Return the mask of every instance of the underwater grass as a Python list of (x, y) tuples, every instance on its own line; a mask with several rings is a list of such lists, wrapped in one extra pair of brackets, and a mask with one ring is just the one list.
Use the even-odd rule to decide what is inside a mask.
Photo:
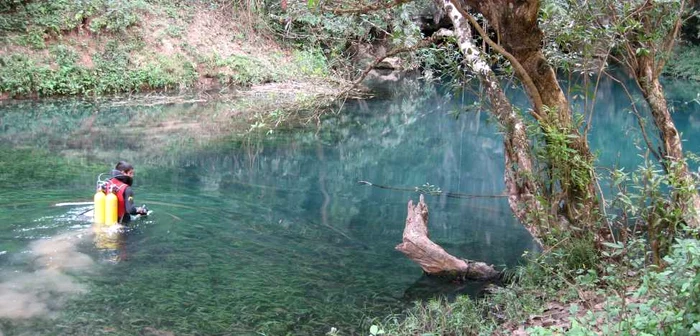
[[(373, 297), (379, 293), (386, 292), (385, 269), (370, 270), (364, 274), (355, 274), (350, 270), (365, 269), (367, 256), (378, 252), (369, 251), (358, 257), (356, 249), (366, 248), (346, 241), (338, 244), (338, 239), (347, 239), (324, 227), (313, 224), (306, 230), (292, 231), (271, 223), (237, 227), (233, 230), (226, 230), (220, 225), (214, 227), (204, 224), (182, 223), (177, 234), (142, 237), (144, 230), (159, 229), (146, 225), (135, 230), (127, 240), (126, 247), (129, 260), (115, 265), (107, 265), (99, 277), (84, 279), (92, 284), (89, 293), (70, 302), (55, 325), (33, 321), (30, 326), (14, 325), (2, 329), (21, 333), (23, 329), (49, 334), (92, 334), (131, 335), (140, 333), (146, 328), (171, 331), (177, 334), (215, 335), (220, 334), (316, 335), (326, 333), (332, 325), (350, 334), (360, 332), (365, 317), (387, 312), (389, 306), (402, 307), (401, 298)], [(253, 219), (260, 209), (252, 208), (247, 215)], [(301, 224), (305, 219), (291, 217), (290, 221)], [(319, 257), (327, 261), (327, 265), (318, 265)], [(396, 285), (395, 291), (399, 294), (404, 286)], [(221, 218), (219, 213), (208, 220)], [(188, 213), (179, 213), (184, 218), (188, 218)]]
[[(477, 160), (444, 162), (446, 173), (435, 172), (434, 164), (446, 152), (481, 153), (460, 136), (445, 140), (441, 136), (461, 129), (449, 116), (436, 122), (404, 123), (405, 118), (396, 118), (390, 126), (381, 117), (368, 124), (361, 114), (354, 114), (324, 126), (321, 131), (277, 132), (272, 135), (198, 148), (174, 148), (163, 161), (135, 161), (138, 171), (135, 184), (136, 203), (147, 203), (154, 214), (126, 235), (121, 249), (128, 258), (115, 264), (109, 257), (117, 251), (98, 251), (89, 241), (81, 248), (99, 262), (93, 274), (79, 277), (91, 290), (69, 301), (58, 316), (49, 322), (37, 319), (20, 322), (1, 321), (5, 334), (88, 335), (135, 335), (158, 329), (181, 335), (320, 335), (335, 327), (344, 335), (366, 333), (374, 317), (399, 312), (416, 299), (436, 293), (422, 281), (420, 268), (393, 249), (401, 239), (407, 198), (416, 196), (409, 192), (390, 192), (356, 185), (358, 177), (389, 184), (422, 185), (428, 175), (431, 183), (443, 184), (482, 170), (486, 157), (498, 157), (490, 152)], [(497, 264), (506, 263), (526, 241), (507, 215), (474, 212), (472, 206), (508, 206), (504, 204), (434, 199), (437, 211), (431, 213), (431, 236), (460, 255), (463, 250)], [(71, 181), (91, 198), (94, 175), (83, 181), (75, 175)], [(484, 177), (473, 184), (483, 190), (500, 186), (501, 179)], [(80, 128), (75, 115), (64, 111), (64, 126), (71, 132)], [(26, 195), (42, 190), (38, 185), (14, 193), (11, 199), (32, 199)], [(129, 143), (114, 142), (117, 154), (137, 151)], [(59, 150), (64, 148), (60, 132), (48, 135)], [(32, 227), (33, 216), (28, 212), (21, 212), (24, 227)], [(125, 109), (128, 118), (148, 112), (136, 109)], [(483, 233), (494, 233), (494, 245), (484, 249), (489, 236)], [(417, 152), (427, 158), (421, 164), (413, 164)], [(386, 127), (396, 128), (396, 134), (384, 135)], [(27, 210), (43, 207), (28, 204)], [(118, 119), (119, 113), (107, 114)], [(397, 114), (410, 113), (394, 109)], [(382, 138), (380, 144), (370, 140)]]

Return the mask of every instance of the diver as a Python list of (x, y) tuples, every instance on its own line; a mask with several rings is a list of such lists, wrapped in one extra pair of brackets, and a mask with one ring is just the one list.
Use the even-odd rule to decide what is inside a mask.
[(148, 211), (145, 205), (141, 207), (134, 206), (134, 194), (131, 188), (133, 182), (134, 170), (132, 165), (124, 161), (119, 161), (115, 168), (111, 173), (112, 177), (106, 184), (106, 190), (115, 190), (118, 202), (118, 222), (121, 224), (128, 224), (131, 219), (131, 215), (147, 215)]

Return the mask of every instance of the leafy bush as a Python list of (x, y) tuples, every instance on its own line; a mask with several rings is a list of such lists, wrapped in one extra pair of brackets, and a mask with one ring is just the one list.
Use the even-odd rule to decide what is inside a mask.
[(664, 73), (673, 77), (691, 79), (691, 80), (700, 81), (700, 46), (689, 45), (685, 45), (678, 48), (673, 58), (664, 68)]
[(114, 1), (108, 1), (102, 4), (101, 13), (92, 19), (89, 29), (94, 32), (104, 31), (113, 32), (123, 32), (128, 28), (134, 25), (138, 24), (139, 18), (137, 12), (146, 8), (146, 4), (142, 1), (126, 0), (118, 0)]
[(293, 55), (294, 57), (295, 64), (299, 69), (302, 74), (321, 77), (329, 75), (329, 68), (325, 57), (319, 49), (313, 49), (307, 48), (300, 50), (295, 50)]
[(270, 80), (269, 75), (272, 71), (265, 68), (265, 66), (255, 59), (244, 56), (235, 55), (225, 58), (221, 58), (216, 54), (210, 62), (214, 68), (222, 69), (218, 73), (219, 83), (227, 85), (239, 85), (246, 86), (263, 83)]
[[(309, 48), (320, 51), (330, 62), (327, 67), (347, 71), (352, 70), (351, 59), (363, 55), (358, 47), (362, 45), (381, 45), (390, 49), (396, 46), (412, 46), (422, 38), (420, 30), (414, 18), (421, 15), (427, 8), (431, 8), (432, 3), (428, 1), (422, 1), (412, 2), (391, 8), (360, 14), (353, 14), (335, 15), (328, 12), (336, 6), (343, 7), (363, 6), (361, 3), (344, 5), (336, 2), (325, 3), (312, 1), (288, 1), (287, 9), (282, 9), (277, 2), (269, 2), (267, 8), (267, 18), (270, 28), (302, 50)], [(312, 59), (318, 58), (313, 55)]]
[(679, 208), (673, 205), (673, 194), (687, 192), (687, 190), (673, 190), (676, 183), (673, 165), (670, 169), (672, 173), (665, 173), (661, 166), (647, 157), (644, 162), (635, 172), (627, 173), (622, 170), (615, 170), (612, 175), (613, 185), (617, 193), (612, 203), (617, 213), (611, 217), (611, 222), (615, 224), (620, 235), (621, 243), (625, 244), (642, 236), (648, 243), (648, 251), (651, 255), (651, 261), (658, 266), (662, 266), (661, 259), (668, 251), (683, 223), (682, 212)]
[(73, 30), (90, 21), (89, 28), (92, 32), (106, 31), (111, 32), (122, 32), (134, 25), (138, 24), (138, 11), (146, 9), (148, 5), (142, 0), (51, 0), (19, 1), (15, 0), (13, 4), (6, 4), (0, 8), (0, 35), (4, 35), (10, 32), (21, 34), (16, 40), (17, 43), (43, 49), (43, 41), (46, 36), (59, 35), (63, 32)]
[[(574, 320), (566, 335), (594, 335), (598, 334), (613, 335), (690, 335), (700, 333), (700, 274), (700, 242), (696, 239), (680, 239), (673, 245), (671, 254), (664, 258), (667, 265), (662, 271), (654, 267), (645, 269), (641, 277), (641, 284), (629, 292), (622, 291), (620, 295), (611, 295), (604, 304), (604, 309), (599, 311), (590, 311), (581, 318)], [(561, 330), (554, 328), (544, 328), (538, 327), (527, 330), (533, 335), (561, 335)]]
[(15, 97), (27, 96), (35, 94), (39, 96), (64, 95), (98, 95), (107, 93), (128, 92), (144, 89), (176, 89), (191, 86), (199, 76), (193, 66), (181, 55), (157, 57), (154, 61), (141, 65), (131, 64), (127, 48), (114, 43), (108, 45), (104, 52), (93, 57), (94, 68), (89, 68), (76, 64), (77, 56), (73, 49), (63, 46), (58, 46), (51, 51), (58, 66), (54, 69), (46, 65), (40, 65), (26, 55), (15, 54), (0, 58), (0, 92), (6, 92)]
[(41, 69), (36, 66), (33, 61), (24, 55), (17, 54), (6, 57), (0, 57), (0, 92), (8, 92), (14, 95), (27, 95), (35, 91), (35, 82), (34, 77)]

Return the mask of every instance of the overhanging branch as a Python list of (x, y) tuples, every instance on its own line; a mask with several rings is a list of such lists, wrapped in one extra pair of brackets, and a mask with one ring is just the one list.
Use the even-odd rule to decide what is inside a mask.
[(347, 89), (338, 94), (338, 97), (341, 97), (347, 94), (358, 86), (369, 74), (377, 65), (387, 58), (403, 53), (408, 52), (415, 51), (419, 49), (427, 47), (431, 45), (441, 37), (436, 33), (430, 37), (422, 40), (412, 46), (404, 46), (395, 48), (383, 55), (376, 57), (374, 61), (367, 65), (367, 66), (363, 71), (351, 84)]

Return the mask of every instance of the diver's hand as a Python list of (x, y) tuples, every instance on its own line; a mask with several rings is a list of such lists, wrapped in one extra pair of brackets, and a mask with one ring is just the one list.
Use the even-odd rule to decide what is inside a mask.
[(147, 215), (148, 211), (146, 207), (144, 206), (140, 207), (137, 207), (136, 210), (137, 214), (143, 215)]

